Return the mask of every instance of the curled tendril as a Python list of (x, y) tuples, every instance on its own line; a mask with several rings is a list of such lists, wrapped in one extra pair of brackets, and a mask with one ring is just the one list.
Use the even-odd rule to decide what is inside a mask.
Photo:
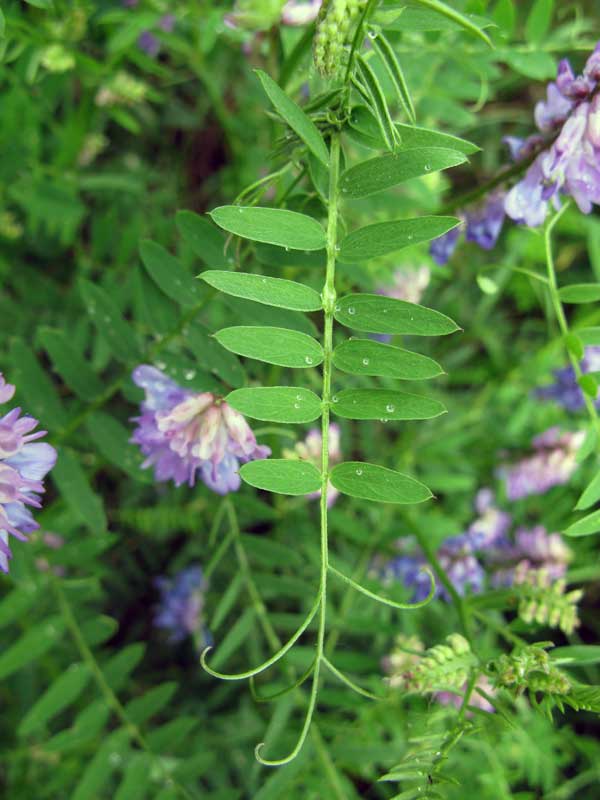
[(316, 659), (310, 696), (306, 715), (303, 726), (296, 744), (292, 751), (286, 756), (280, 759), (270, 760), (262, 757), (261, 752), (265, 742), (258, 743), (255, 748), (255, 758), (261, 765), (275, 767), (287, 764), (294, 760), (301, 750), (305, 742), (310, 729), (312, 719), (316, 705), (318, 690), (321, 657)]
[(322, 660), (325, 665), (334, 676), (358, 694), (373, 700), (379, 700), (384, 699), (382, 695), (377, 695), (361, 687), (355, 683), (339, 670), (323, 655)]
[(434, 597), (436, 586), (434, 576), (429, 567), (423, 567), (423, 571), (426, 572), (430, 580), (430, 587), (428, 595), (424, 600), (413, 603), (401, 603), (383, 597), (367, 589), (344, 574), (339, 571), (330, 564), (328, 569), (339, 578), (350, 585), (359, 592), (374, 600), (390, 607), (402, 610), (414, 610), (428, 605)]
[(209, 651), (213, 649), (211, 646), (205, 648), (200, 657), (200, 661), (203, 668), (211, 675), (222, 680), (227, 680), (231, 681), (242, 680), (255, 676), (266, 670), (278, 661), (292, 648), (295, 643), (310, 624), (320, 606), (322, 598), (322, 589), (320, 589), (312, 606), (308, 614), (300, 626), (288, 641), (272, 656), (260, 665), (254, 668), (244, 672), (230, 674), (218, 672), (207, 665), (206, 661), (206, 657)]
[(250, 678), (250, 688), (253, 699), (257, 702), (264, 703), (270, 702), (283, 696), (293, 691), (301, 686), (311, 675), (315, 668), (317, 660), (317, 657), (315, 657), (305, 672), (291, 685), (283, 689), (269, 695), (262, 695), (257, 692), (255, 683), (254, 676)]

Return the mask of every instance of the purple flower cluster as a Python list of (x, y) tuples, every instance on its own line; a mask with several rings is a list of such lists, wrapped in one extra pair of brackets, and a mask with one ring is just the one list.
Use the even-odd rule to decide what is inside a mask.
[[(491, 250), (495, 245), (502, 229), (505, 216), (504, 202), (505, 194), (501, 189), (489, 195), (484, 202), (456, 214), (463, 220), (466, 240), (474, 243), (485, 250)], [(452, 255), (459, 242), (463, 227), (460, 226), (433, 240), (430, 246), (430, 254), (437, 264), (442, 265), (446, 264)]]
[[(560, 206), (559, 192), (571, 196), (583, 213), (590, 214), (593, 204), (600, 204), (600, 95), (595, 94), (600, 78), (600, 42), (587, 61), (582, 75), (576, 76), (566, 58), (560, 62), (556, 81), (548, 84), (546, 100), (538, 102), (534, 111), (535, 123), (544, 140), (553, 137), (552, 143), (537, 156), (522, 179), (507, 193), (504, 210), (513, 220), (535, 228), (544, 222), (551, 204), (556, 208)], [(514, 157), (520, 159), (534, 152), (540, 142), (539, 133), (522, 141), (511, 136), (508, 143)]]
[[(545, 569), (550, 578), (555, 579), (562, 577), (571, 558), (571, 552), (557, 532), (549, 534), (543, 526), (539, 525), (531, 529), (519, 527), (511, 537), (511, 515), (496, 508), (491, 490), (483, 489), (478, 493), (475, 505), (478, 516), (464, 533), (447, 538), (437, 551), (437, 558), (456, 591), (463, 597), (468, 591), (479, 593), (484, 590), (486, 574), (490, 573), (492, 586), (509, 586), (514, 583), (518, 568)], [(429, 579), (423, 569), (428, 564), (424, 553), (418, 548), (414, 548), (410, 553), (406, 552), (406, 540), (400, 540), (398, 546), (401, 551), (400, 555), (386, 563), (380, 571), (384, 581), (397, 580), (413, 590), (412, 600), (416, 602), (425, 598), (430, 590)], [(449, 596), (445, 588), (437, 581), (435, 595), (449, 602)]]
[(197, 474), (210, 489), (221, 495), (238, 490), (241, 482), (238, 472), (241, 463), (268, 457), (271, 452), (268, 447), (257, 445), (256, 438), (243, 416), (209, 392), (197, 393), (184, 389), (155, 367), (142, 364), (133, 371), (133, 381), (145, 391), (145, 399), (141, 407), (141, 415), (134, 419), (138, 424), (131, 441), (139, 445), (146, 458), (142, 467), (153, 466), (157, 482), (172, 480), (178, 486), (186, 482), (193, 487)]
[(156, 580), (156, 585), (160, 593), (160, 598), (154, 617), (154, 625), (169, 632), (169, 641), (176, 643), (182, 641), (189, 636), (193, 637), (196, 647), (200, 650), (207, 646), (211, 643), (211, 638), (205, 626), (202, 613), (204, 605), (204, 596), (207, 586), (201, 568), (197, 566), (191, 566), (179, 572), (174, 578), (161, 577)]
[[(583, 393), (577, 381), (577, 377), (572, 366), (568, 366), (552, 371), (555, 379), (552, 384), (535, 390), (535, 395), (540, 398), (554, 401), (569, 411), (575, 412), (583, 409), (585, 405)], [(600, 371), (600, 346), (590, 346), (585, 349), (584, 357), (580, 363), (581, 371), (584, 373)], [(596, 406), (600, 409), (600, 399), (596, 399)]]
[(505, 480), (507, 498), (512, 501), (524, 498), (531, 495), (544, 493), (554, 486), (566, 484), (577, 467), (576, 454), (584, 439), (584, 432), (569, 432), (561, 433), (558, 427), (553, 427), (533, 439), (533, 454), (511, 465), (504, 465), (498, 471), (498, 475)]
[[(21, 408), (14, 408), (0, 418), (0, 570), (8, 573), (9, 561), (12, 555), (8, 542), (9, 534), (23, 541), (27, 541), (27, 535), (39, 527), (33, 518), (30, 507), (41, 508), (41, 502), (38, 496), (44, 492), (43, 479), (56, 462), (56, 450), (48, 444), (35, 441), (46, 435), (46, 431), (33, 432), (39, 422), (30, 416), (21, 416)], [(15, 387), (7, 383), (0, 372), (0, 404), (8, 403), (14, 395)]]

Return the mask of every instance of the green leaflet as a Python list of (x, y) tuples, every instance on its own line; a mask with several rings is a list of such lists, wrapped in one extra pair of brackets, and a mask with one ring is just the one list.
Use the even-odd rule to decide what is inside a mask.
[(84, 304), (89, 315), (101, 335), (105, 337), (110, 345), (114, 357), (127, 364), (140, 360), (140, 352), (135, 334), (130, 326), (124, 319), (118, 307), (108, 293), (100, 287), (86, 280), (81, 280), (80, 289)]
[(600, 663), (600, 645), (568, 645), (554, 648), (550, 651), (550, 655), (553, 660), (567, 661), (570, 663), (565, 663), (561, 666), (576, 666), (594, 664)]
[(397, 185), (410, 179), (452, 167), (465, 162), (467, 157), (458, 151), (435, 147), (402, 149), (397, 152), (364, 161), (349, 169), (341, 176), (340, 183), (341, 192), (346, 196), (355, 198), (366, 197)]
[(379, 295), (363, 294), (351, 294), (339, 299), (335, 307), (334, 315), (336, 320), (342, 324), (360, 331), (375, 333), (429, 336), (448, 335), (460, 329), (453, 320), (437, 311), (416, 304)]
[(410, 477), (391, 469), (369, 463), (355, 462), (345, 462), (334, 467), (330, 477), (332, 485), (343, 493), (353, 497), (379, 502), (402, 504), (419, 503), (430, 499), (433, 495), (425, 485)]
[(538, 46), (547, 35), (551, 25), (554, 6), (554, 0), (535, 0), (526, 21), (525, 30), (527, 40)]
[(185, 242), (196, 256), (202, 260), (206, 265), (213, 269), (232, 266), (234, 259), (225, 255), (225, 236), (212, 224), (206, 218), (188, 210), (181, 210), (176, 213), (176, 223), (178, 230)]
[(309, 149), (325, 166), (329, 166), (329, 153), (320, 133), (312, 121), (298, 105), (262, 70), (255, 70), (265, 92), (273, 105), (280, 115), (295, 133), (302, 139)]
[(257, 488), (276, 493), (291, 495), (302, 495), (318, 491), (321, 486), (321, 477), (319, 472), (313, 464), (305, 461), (289, 459), (266, 459), (248, 462), (241, 467), (240, 474), (244, 481)]
[(84, 400), (91, 401), (101, 394), (104, 388), (102, 382), (67, 336), (63, 331), (44, 327), (40, 329), (38, 336), (41, 343), (49, 354), (54, 368), (66, 384), (80, 397)]
[(573, 304), (582, 304), (596, 302), (600, 300), (600, 285), (596, 283), (589, 284), (574, 284), (560, 288), (558, 293), (562, 302)]
[(64, 623), (61, 617), (57, 615), (48, 617), (41, 623), (30, 628), (18, 639), (0, 654), (0, 679), (3, 680), (18, 670), (40, 657), (59, 641), (64, 628)]
[(575, 507), (576, 510), (585, 510), (595, 504), (600, 498), (600, 472), (598, 472), (591, 481), (581, 495)]
[(333, 363), (338, 369), (353, 374), (373, 376), (383, 376), (406, 380), (420, 380), (429, 379), (440, 375), (444, 372), (438, 363), (423, 355), (369, 339), (360, 339), (352, 338), (340, 343), (333, 352)]
[(361, 228), (349, 234), (342, 242), (340, 248), (339, 259), (348, 262), (365, 260), (388, 254), (404, 248), (437, 238), (460, 224), (460, 220), (454, 217), (432, 216), (425, 216), (419, 218), (378, 223)]
[(210, 270), (202, 273), (199, 277), (210, 285), (224, 293), (263, 304), (291, 310), (309, 312), (321, 309), (322, 305), (320, 296), (315, 290), (296, 282), (278, 278), (267, 277), (250, 273), (231, 272), (215, 270)]
[(416, 420), (433, 418), (447, 412), (444, 405), (438, 401), (427, 397), (392, 390), (376, 389), (348, 389), (336, 393), (332, 398), (331, 410), (338, 416), (351, 419), (379, 420), (383, 421), (394, 420)]
[(484, 25), (494, 25), (484, 18), (469, 16), (461, 13), (439, 0), (414, 0), (425, 8), (424, 9), (414, 8), (405, 8), (399, 19), (393, 23), (386, 25), (387, 28), (405, 30), (443, 30), (457, 28), (462, 28), (475, 34), (490, 46), (492, 46), (490, 39), (482, 29)]
[(588, 327), (584, 328), (576, 329), (576, 333), (581, 342), (585, 345), (600, 345), (600, 327)]
[[(191, 324), (187, 333), (186, 344), (195, 356), (199, 365), (216, 375), (224, 382), (235, 388), (244, 385), (246, 377), (244, 370), (236, 356), (224, 350), (218, 344), (208, 330), (200, 322)], [(189, 376), (189, 371), (187, 377), (184, 371), (184, 379)], [(183, 385), (187, 384), (188, 380), (184, 380)], [(196, 368), (194, 364), (192, 371)], [(199, 375), (202, 370), (198, 370)]]
[(56, 464), (51, 475), (64, 500), (81, 522), (93, 533), (101, 533), (106, 530), (107, 522), (103, 504), (101, 499), (92, 489), (86, 474), (81, 466), (79, 460), (70, 452), (61, 447)]
[(47, 372), (41, 366), (34, 352), (20, 338), (12, 341), (10, 354), (13, 370), (14, 380), (19, 389), (21, 396), (26, 398), (28, 410), (40, 420), (40, 425), (53, 431), (63, 428), (67, 421), (67, 416), (63, 405), (55, 387)]
[(186, 270), (178, 259), (157, 243), (150, 240), (143, 240), (140, 244), (140, 255), (145, 268), (152, 279), (163, 293), (183, 307), (193, 307), (199, 304), (204, 294), (201, 286)]
[(221, 206), (213, 210), (210, 215), (217, 225), (231, 233), (251, 240), (299, 250), (318, 250), (326, 247), (326, 236), (323, 228), (318, 221), (306, 215), (291, 211), (264, 207)]
[(564, 535), (572, 537), (579, 537), (591, 535), (600, 532), (600, 510), (599, 510), (587, 515), (571, 525), (564, 531)]
[(225, 399), (230, 405), (241, 413), (252, 418), (264, 421), (295, 423), (302, 423), (314, 421), (321, 415), (321, 400), (316, 394), (307, 389), (294, 387), (258, 387), (238, 389), (230, 393)]
[(386, 38), (381, 32), (373, 31), (371, 37), (372, 44), (383, 63), (394, 86), (399, 101), (405, 112), (412, 124), (416, 124), (416, 116), (414, 107), (402, 68), (398, 58), (393, 48)]
[(323, 349), (319, 342), (304, 333), (283, 328), (275, 327), (237, 326), (223, 329), (215, 334), (215, 338), (228, 350), (239, 355), (260, 360), (268, 363), (293, 368), (307, 368), (320, 364), (323, 359)]
[(18, 728), (18, 735), (27, 736), (43, 727), (55, 716), (74, 702), (85, 688), (90, 678), (89, 668), (82, 664), (74, 663), (50, 685), (48, 689), (39, 697), (23, 718)]

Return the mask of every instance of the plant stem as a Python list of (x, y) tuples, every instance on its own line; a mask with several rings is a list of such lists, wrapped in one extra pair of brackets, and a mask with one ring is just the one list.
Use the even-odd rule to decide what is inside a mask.
[[(547, 224), (544, 231), (544, 239), (548, 282), (548, 286), (554, 311), (563, 337), (568, 337), (570, 333), (568, 321), (560, 298), (557, 284), (552, 245), (552, 233), (555, 226), (568, 207), (570, 202), (566, 202)], [(592, 423), (600, 437), (600, 420), (594, 403), (591, 397), (582, 389), (582, 393), (585, 405)], [(579, 361), (567, 346), (567, 353), (578, 382), (583, 375)]]

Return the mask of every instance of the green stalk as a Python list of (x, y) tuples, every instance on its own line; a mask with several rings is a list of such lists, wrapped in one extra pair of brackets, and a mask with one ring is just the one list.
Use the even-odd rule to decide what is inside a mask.
[[(555, 226), (570, 204), (566, 202), (563, 206), (546, 225), (544, 232), (544, 238), (548, 283), (548, 287), (555, 315), (561, 332), (565, 339), (569, 336), (570, 330), (566, 315), (560, 298), (557, 284), (552, 245), (552, 233)], [(585, 404), (590, 418), (600, 438), (600, 420), (594, 403), (587, 393), (582, 390)], [(567, 347), (567, 353), (578, 381), (583, 375), (579, 361)]]

